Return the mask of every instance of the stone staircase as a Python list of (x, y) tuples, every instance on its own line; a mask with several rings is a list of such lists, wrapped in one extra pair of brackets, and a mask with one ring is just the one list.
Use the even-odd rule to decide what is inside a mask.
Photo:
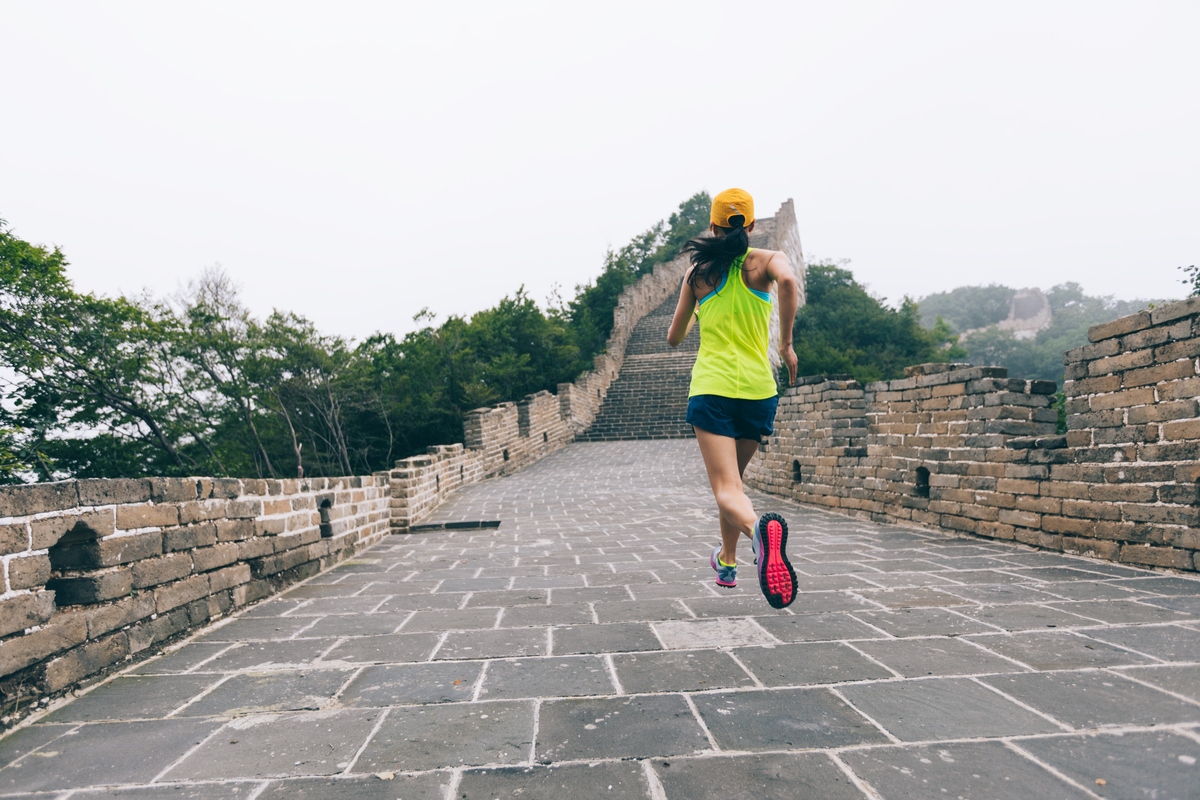
[(593, 425), (578, 437), (576, 441), (598, 441), (693, 438), (695, 434), (685, 420), (691, 371), (699, 349), (699, 331), (695, 325), (679, 348), (671, 348), (665, 340), (677, 301), (677, 296), (671, 296), (641, 320), (632, 331), (620, 375), (611, 385)]

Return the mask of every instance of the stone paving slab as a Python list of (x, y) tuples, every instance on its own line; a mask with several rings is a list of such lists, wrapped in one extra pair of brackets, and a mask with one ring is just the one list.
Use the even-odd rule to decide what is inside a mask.
[(1036, 551), (1020, 546), (856, 520), (755, 494), (755, 503), (788, 517), (800, 595), (793, 607), (777, 612), (763, 602), (749, 565), (732, 591), (715, 588), (707, 559), (718, 537), (715, 511), (694, 440), (574, 444), (510, 477), (473, 485), (453, 495), (430, 522), (500, 519), (499, 529), (439, 530), (389, 538), (368, 552), (204, 631), (171, 651), (92, 687), (0, 740), (0, 797), (76, 800), (105, 797), (158, 798), (544, 798), (968, 798), (1195, 797), (1200, 749), (1200, 580)]

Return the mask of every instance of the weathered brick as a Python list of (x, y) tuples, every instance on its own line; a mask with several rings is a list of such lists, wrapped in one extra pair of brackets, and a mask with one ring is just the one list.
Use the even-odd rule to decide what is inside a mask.
[(18, 517), (68, 509), (78, 506), (78, 495), (77, 482), (73, 481), (5, 486), (0, 486), (0, 517)]
[(1194, 483), (1160, 485), (1157, 494), (1160, 501), (1164, 503), (1183, 505), (1200, 505), (1200, 486)]
[(132, 590), (132, 576), (130, 568), (122, 568), (108, 572), (76, 577), (58, 577), (50, 579), (46, 584), (47, 588), (56, 592), (56, 600), (61, 605), (92, 604), (128, 595)]
[(170, 527), (180, 525), (178, 506), (170, 505), (161, 505), (143, 504), (134, 506), (124, 506), (116, 508), (116, 527), (122, 530), (130, 530), (153, 527)]
[(54, 591), (41, 591), (31, 594), (19, 595), (0, 601), (0, 638), (26, 629), (45, 624), (51, 617), (55, 610)]
[(1154, 362), (1152, 350), (1148, 349), (1123, 353), (1091, 362), (1088, 366), (1088, 374), (1093, 377), (1125, 372), (1133, 369), (1151, 366)]
[(86, 569), (120, 565), (158, 556), (162, 553), (162, 535), (156, 531), (126, 536), (116, 536), (97, 541), (86, 542), (57, 550), (53, 553), (52, 559), (56, 569)]
[(161, 557), (145, 559), (132, 565), (133, 584), (135, 588), (141, 589), (177, 580), (191, 574), (193, 568), (192, 561), (189, 555), (185, 553), (175, 553)]
[(1062, 541), (1063, 551), (1069, 553), (1108, 560), (1116, 560), (1119, 556), (1121, 546), (1118, 542), (1063, 536)]
[(1157, 489), (1153, 486), (1130, 484), (1094, 484), (1089, 487), (1089, 496), (1091, 500), (1103, 503), (1133, 502), (1140, 503), (1153, 503), (1157, 497)]
[(1100, 411), (1151, 404), (1155, 402), (1155, 393), (1153, 388), (1137, 388), (1100, 395), (1094, 395), (1089, 398), (1089, 408), (1093, 411)]
[(1150, 313), (1154, 325), (1161, 325), (1175, 320), (1200, 314), (1200, 297), (1191, 297), (1184, 300), (1166, 304), (1154, 309)]
[(1122, 518), (1120, 506), (1110, 503), (1076, 500), (1064, 500), (1062, 504), (1062, 516), (1084, 518), (1095, 520), (1105, 520), (1116, 521)]
[(203, 575), (193, 575), (192, 577), (162, 586), (154, 590), (154, 594), (157, 608), (160, 614), (196, 600), (205, 596), (209, 593), (209, 586), (208, 577)]
[(0, 525), (0, 556), (26, 551), (30, 548), (30, 534), (26, 523)]
[(1119, 557), (1120, 562), (1181, 569), (1190, 569), (1193, 563), (1192, 556), (1189, 551), (1165, 547), (1157, 547), (1135, 544), (1121, 546)]
[(88, 624), (88, 638), (95, 639), (107, 633), (151, 616), (156, 613), (153, 595), (146, 593), (127, 597), (106, 605), (90, 609), (83, 612)]
[(1095, 344), (1091, 344), (1069, 350), (1064, 353), (1063, 359), (1065, 365), (1094, 360), (1100, 358), (1115, 355), (1122, 351), (1121, 342), (1115, 338)]
[(1193, 359), (1200, 355), (1200, 338), (1190, 338), (1184, 340), (1170, 343), (1156, 348), (1154, 352), (1156, 361), (1162, 363), (1173, 362), (1179, 359)]
[(1156, 389), (1160, 401), (1169, 401), (1188, 398), (1200, 397), (1200, 379), (1192, 378), (1160, 384)]
[(1077, 379), (1068, 379), (1064, 384), (1064, 392), (1067, 397), (1074, 397), (1093, 394), (1117, 391), (1121, 388), (1121, 377), (1119, 374)]
[(1188, 399), (1174, 402), (1162, 402), (1144, 407), (1131, 409), (1128, 413), (1128, 422), (1132, 425), (1192, 418), (1200, 416), (1200, 406), (1195, 399)]
[(238, 549), (238, 559), (242, 561), (248, 561), (264, 557), (273, 554), (275, 550), (273, 541), (269, 539), (256, 538), (237, 543)]
[(41, 684), (44, 691), (53, 693), (66, 688), (86, 677), (124, 660), (129, 653), (129, 641), (124, 633), (118, 632), (97, 641), (88, 642), (56, 659), (47, 664)]
[(1189, 507), (1158, 505), (1124, 504), (1121, 508), (1124, 518), (1129, 521), (1159, 524), (1193, 526), (1200, 524), (1200, 509)]
[(1040, 514), (1016, 510), (1001, 510), (999, 514), (999, 521), (1008, 525), (1016, 527), (1037, 528), (1041, 527), (1041, 520), (1042, 518)]
[(87, 479), (78, 481), (79, 503), (83, 506), (98, 506), (147, 502), (150, 498), (150, 482), (145, 479)]
[(1146, 386), (1196, 376), (1194, 362), (1190, 360), (1185, 361), (1178, 361), (1126, 372), (1123, 377), (1123, 386), (1128, 387)]
[(239, 519), (237, 520), (222, 520), (217, 522), (217, 535), (218, 541), (242, 541), (255, 536), (255, 525), (253, 519)]
[(1098, 342), (1111, 338), (1135, 332), (1150, 327), (1152, 320), (1150, 313), (1145, 311), (1132, 315), (1126, 316), (1110, 322), (1090, 327), (1087, 338), (1092, 342)]
[(234, 543), (222, 543), (211, 547), (194, 550), (191, 555), (196, 573), (210, 571), (234, 562), (238, 559), (238, 545)]
[(162, 532), (164, 552), (172, 552), (210, 546), (217, 542), (217, 525), (213, 523), (199, 524), (167, 529)]
[(77, 542), (101, 538), (114, 532), (114, 516), (112, 510), (105, 510), (78, 514), (70, 514), (34, 520), (30, 521), (33, 549), (46, 549), (60, 543)]
[(1166, 440), (1193, 440), (1200, 439), (1200, 419), (1192, 419), (1190, 420), (1170, 422), (1163, 425), (1162, 434), (1162, 438)]
[(1088, 536), (1094, 534), (1095, 524), (1094, 520), (1045, 515), (1042, 519), (1042, 529), (1051, 533), (1070, 534), (1080, 536)]
[(10, 675), (46, 659), (55, 654), (80, 645), (87, 639), (87, 623), (80, 615), (60, 612), (39, 630), (22, 636), (13, 637), (0, 643), (0, 677)]
[(209, 574), (211, 588), (214, 592), (226, 590), (251, 581), (251, 570), (248, 564), (237, 564)]
[(51, 576), (51, 568), (49, 555), (41, 554), (12, 558), (8, 564), (8, 582), (10, 590), (19, 590), (43, 587)]
[(150, 478), (151, 500), (156, 503), (170, 503), (197, 500), (200, 494), (199, 489), (199, 481), (195, 478)]

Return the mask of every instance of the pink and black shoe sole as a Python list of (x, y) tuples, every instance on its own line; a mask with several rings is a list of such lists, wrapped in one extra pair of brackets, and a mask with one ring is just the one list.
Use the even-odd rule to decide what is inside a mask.
[(779, 514), (767, 513), (760, 518), (759, 527), (763, 552), (759, 553), (757, 569), (760, 587), (769, 604), (774, 608), (781, 609), (787, 607), (795, 600), (797, 583), (795, 573), (786, 555), (786, 545), (788, 534), (787, 524)]

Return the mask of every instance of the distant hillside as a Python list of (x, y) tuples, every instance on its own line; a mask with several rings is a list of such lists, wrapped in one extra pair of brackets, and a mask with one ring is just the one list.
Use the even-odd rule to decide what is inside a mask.
[(1063, 381), (1063, 351), (1087, 344), (1087, 330), (1091, 326), (1143, 310), (1152, 304), (1161, 304), (1164, 300), (1126, 300), (1086, 295), (1080, 285), (1072, 282), (1058, 285), (1044, 292), (1052, 313), (1048, 325), (1034, 332), (1002, 330), (1000, 324), (1009, 318), (1013, 299), (1018, 293), (1017, 289), (1001, 285), (961, 287), (948, 292), (932, 294), (917, 301), (922, 325), (931, 331), (939, 317), (960, 337), (959, 345), (968, 352), (967, 360), (974, 364), (1004, 366), (1015, 377)]

